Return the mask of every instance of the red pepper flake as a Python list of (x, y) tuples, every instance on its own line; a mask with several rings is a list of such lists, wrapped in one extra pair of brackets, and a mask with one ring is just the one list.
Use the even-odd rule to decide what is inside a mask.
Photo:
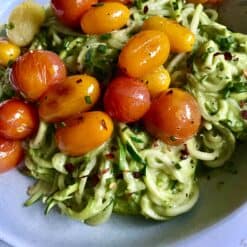
[(158, 140), (155, 140), (154, 142), (153, 140), (152, 147), (154, 147), (154, 148), (159, 146)]
[(102, 119), (101, 122), (101, 126), (106, 130), (108, 130), (106, 123), (104, 119)]
[(184, 160), (188, 158), (189, 154), (189, 152), (186, 144), (184, 144), (184, 148), (181, 152), (181, 159)]
[(242, 112), (241, 110), (241, 115), (243, 119), (247, 120), (247, 110), (243, 110)]
[(97, 185), (98, 184), (100, 180), (97, 174), (94, 174), (91, 178), (91, 180), (90, 180), (93, 187)]
[(169, 90), (166, 94), (166, 95), (170, 95), (173, 94), (173, 90)]
[(229, 52), (223, 52), (225, 53), (220, 52), (216, 52), (214, 55), (214, 57), (220, 55), (224, 55), (224, 59), (228, 61), (231, 61), (233, 58), (232, 54)]
[(239, 105), (242, 109), (245, 105), (245, 100), (244, 102), (243, 100), (239, 102)]
[(110, 171), (110, 168), (105, 168), (107, 169), (103, 169), (99, 175), (100, 176), (104, 175), (105, 174)]
[(133, 177), (137, 179), (141, 177), (141, 173), (139, 172), (133, 172)]
[(104, 156), (108, 159), (114, 159), (115, 157), (113, 153), (109, 153)]
[(145, 7), (144, 5), (143, 13), (146, 14), (147, 13), (149, 9), (147, 5)]
[(68, 173), (72, 173), (75, 169), (75, 166), (71, 163), (67, 163), (69, 164), (65, 164), (65, 168)]
[(76, 79), (76, 83), (81, 83), (82, 81), (82, 79), (78, 79), (77, 81)]

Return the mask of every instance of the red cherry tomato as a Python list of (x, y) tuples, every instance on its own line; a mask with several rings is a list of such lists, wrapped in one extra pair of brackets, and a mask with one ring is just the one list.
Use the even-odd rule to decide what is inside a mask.
[(125, 76), (121, 76), (114, 79), (109, 85), (104, 96), (104, 104), (105, 110), (112, 118), (117, 120), (121, 122), (125, 122), (127, 123), (136, 121), (140, 119), (148, 110), (150, 106), (150, 95), (148, 90), (145, 84), (138, 80)]
[(81, 17), (85, 11), (87, 11), (92, 5), (97, 3), (99, 1), (97, 0), (52, 0), (51, 3), (52, 8), (59, 19), (62, 22), (66, 25), (70, 26), (71, 27), (79, 27)]
[(62, 60), (54, 52), (37, 50), (35, 51), (31, 51), (26, 53), (22, 56), (18, 58), (16, 62), (14, 63), (11, 75), (11, 80), (15, 88), (23, 93), (28, 99), (32, 100), (36, 100), (40, 98), (50, 85), (60, 82), (64, 80), (66, 76), (66, 68)]
[(156, 97), (153, 101), (151, 105), (150, 109), (144, 118), (145, 125), (148, 131), (156, 137), (162, 139), (166, 143), (170, 145), (178, 145), (183, 143), (187, 140), (195, 135), (198, 131), (200, 124), (201, 116), (198, 104), (192, 95), (180, 89), (173, 88), (165, 91)]
[(0, 138), (0, 173), (6, 172), (12, 168), (16, 167), (21, 161), (23, 156), (23, 149), (20, 141), (13, 141), (7, 140), (1, 137)]
[(0, 104), (0, 135), (8, 139), (13, 140), (20, 140), (26, 138), (30, 136), (34, 133), (38, 126), (38, 115), (33, 106), (22, 101), (17, 99), (12, 99), (4, 102)]

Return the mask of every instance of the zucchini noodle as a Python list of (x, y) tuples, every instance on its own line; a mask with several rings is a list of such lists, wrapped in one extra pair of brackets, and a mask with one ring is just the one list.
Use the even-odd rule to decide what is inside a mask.
[(65, 63), (70, 73), (87, 73), (95, 76), (103, 83), (108, 83), (114, 72), (120, 51), (130, 37), (139, 31), (144, 20), (153, 15), (159, 15), (174, 19), (191, 30), (196, 36), (196, 43), (193, 52), (170, 56), (165, 66), (171, 75), (173, 86), (179, 86), (193, 94), (199, 105), (203, 118), (200, 132), (181, 146), (169, 146), (150, 136), (140, 126), (121, 124), (116, 124), (113, 138), (96, 149), (80, 157), (70, 157), (60, 152), (56, 146), (54, 134), (54, 126), (41, 122), (37, 134), (27, 145), (27, 154), (25, 159), (26, 173), (38, 181), (28, 191), (30, 197), (24, 205), (29, 206), (39, 200), (46, 205), (45, 214), (55, 207), (64, 214), (72, 218), (91, 225), (100, 224), (108, 220), (113, 212), (123, 214), (142, 215), (147, 218), (158, 220), (168, 220), (191, 209), (197, 201), (199, 196), (199, 190), (195, 173), (199, 160), (208, 167), (215, 168), (223, 165), (231, 156), (235, 149), (236, 140), (246, 138), (247, 121), (242, 117), (242, 111), (247, 109), (246, 103), (247, 97), (247, 81), (242, 72), (247, 68), (247, 39), (245, 35), (233, 33), (222, 25), (216, 22), (218, 15), (216, 11), (211, 9), (204, 9), (202, 5), (187, 4), (182, 0), (155, 0), (141, 1), (137, 0), (130, 9), (131, 15), (128, 25), (120, 30), (101, 35), (83, 35), (61, 25), (49, 10), (44, 24), (30, 46), (30, 50), (39, 49), (51, 50), (59, 54)]

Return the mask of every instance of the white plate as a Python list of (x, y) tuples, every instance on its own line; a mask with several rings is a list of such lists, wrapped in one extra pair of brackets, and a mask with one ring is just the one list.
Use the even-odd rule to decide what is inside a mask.
[[(240, 148), (235, 156), (235, 161), (238, 167), (238, 174), (223, 173), (210, 179), (201, 181), (201, 194), (199, 201), (192, 211), (169, 222), (156, 222), (144, 219), (140, 217), (126, 217), (114, 215), (106, 224), (96, 227), (90, 227), (69, 219), (54, 212), (45, 217), (43, 213), (43, 208), (41, 204), (28, 208), (22, 206), (27, 197), (26, 192), (27, 188), (32, 182), (30, 179), (23, 176), (16, 171), (12, 171), (0, 176), (0, 238), (11, 245), (18, 247), (24, 247), (28, 246), (33, 247), (66, 247), (89, 246), (93, 247), (100, 246), (136, 247), (165, 246), (213, 246), (247, 246), (247, 203), (247, 195), (246, 191), (247, 187), (247, 155), (245, 146)], [(9, 11), (16, 3), (22, 1), (9, 1), (1, 1), (0, 18), (3, 22), (8, 15)], [(239, 2), (236, 0), (229, 0), (235, 3)], [(219, 184), (224, 180), (224, 185)], [(38, 1), (44, 3), (48, 1)]]

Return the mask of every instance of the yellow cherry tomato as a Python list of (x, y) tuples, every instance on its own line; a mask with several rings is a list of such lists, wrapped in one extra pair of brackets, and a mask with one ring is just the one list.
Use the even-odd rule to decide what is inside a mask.
[(165, 63), (169, 55), (170, 49), (170, 44), (168, 39), (164, 32), (159, 31), (155, 30), (149, 30), (145, 31), (141, 31), (130, 39), (127, 43), (122, 50), (120, 54), (118, 63), (120, 68), (127, 74), (133, 77), (140, 78), (153, 70), (157, 67)]
[(88, 111), (94, 106), (98, 99), (100, 95), (100, 87), (98, 81), (93, 77), (85, 74), (83, 75), (76, 75), (67, 77), (64, 82), (52, 85), (45, 93), (40, 100), (39, 110), (39, 114), (42, 119), (47, 122), (55, 122), (63, 120), (68, 118), (81, 112)]
[(69, 155), (76, 156), (82, 155), (98, 147), (108, 140), (111, 136), (113, 132), (113, 123), (110, 117), (106, 113), (99, 111), (94, 111), (88, 112), (83, 113), (75, 118), (65, 122), (65, 127), (61, 127), (56, 130), (56, 141), (59, 149), (63, 152)]
[(19, 47), (13, 44), (6, 40), (0, 40), (0, 65), (6, 66), (10, 63), (9, 62), (16, 60), (16, 58), (20, 55), (20, 51), (21, 52)]
[(158, 67), (154, 70), (141, 78), (142, 81), (146, 84), (149, 91), (152, 97), (154, 97), (160, 93), (161, 92), (168, 89), (171, 81), (170, 75), (168, 71), (163, 66)]
[(106, 2), (108, 3), (103, 3), (98, 6), (93, 7), (86, 12), (82, 17), (81, 22), (81, 27), (84, 33), (91, 34), (102, 34), (114, 31), (119, 29), (125, 25), (127, 24), (130, 15), (130, 11), (129, 10), (124, 4), (115, 2)]
[(190, 52), (193, 48), (195, 41), (195, 35), (187, 28), (181, 25), (175, 21), (163, 17), (157, 16), (152, 16), (145, 21), (143, 25), (143, 30), (158, 30), (163, 31), (167, 35), (170, 42), (172, 52), (180, 53), (181, 52)]

